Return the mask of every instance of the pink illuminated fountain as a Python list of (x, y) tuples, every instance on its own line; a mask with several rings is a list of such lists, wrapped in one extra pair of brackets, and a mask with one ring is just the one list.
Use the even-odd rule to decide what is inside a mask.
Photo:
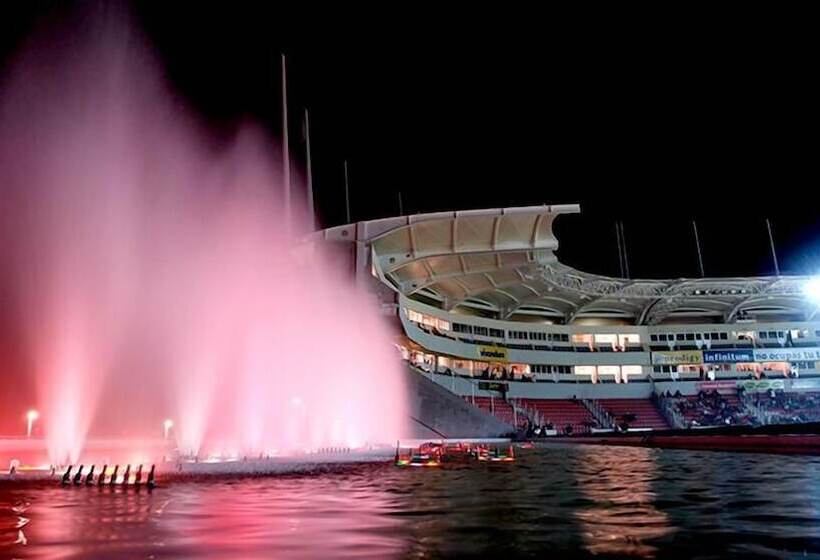
[[(214, 141), (168, 92), (149, 51), (125, 25), (106, 21), (83, 34), (93, 40), (68, 43), (57, 33), (33, 41), (9, 69), (0, 90), (0, 295), (5, 294), (13, 312), (1, 335), (20, 339), (22, 359), (13, 372), (0, 368), (4, 391), (26, 391), (15, 379), (33, 380), (35, 394), (21, 406), (35, 405), (51, 464), (153, 460), (173, 447), (184, 456), (254, 456), (395, 441), (405, 419), (400, 366), (375, 306), (319, 254), (307, 258), (297, 249), (308, 222), (297, 208), (286, 229), (276, 148), (254, 126), (243, 127), (228, 146)], [(97, 452), (90, 441), (116, 442)]]

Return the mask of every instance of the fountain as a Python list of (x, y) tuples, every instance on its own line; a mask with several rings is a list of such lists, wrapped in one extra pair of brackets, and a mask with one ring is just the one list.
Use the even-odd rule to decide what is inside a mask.
[(8, 69), (0, 87), (0, 299), (8, 303), (9, 314), (0, 324), (0, 339), (19, 341), (19, 357), (0, 365), (0, 382), (22, 408), (0, 410), (0, 433), (12, 433), (29, 404), (36, 407), (47, 453), (29, 460), (60, 464), (150, 464), (168, 453), (204, 460), (210, 457), (267, 457), (321, 448), (354, 447), (396, 440), (405, 419), (400, 365), (375, 305), (321, 255), (305, 257), (295, 250), (308, 224), (303, 207), (285, 216), (275, 146), (257, 126), (241, 125), (230, 143), (216, 138), (171, 94), (149, 49), (126, 22), (109, 16), (72, 22), (83, 29), (69, 36), (51, 28), (30, 41)]

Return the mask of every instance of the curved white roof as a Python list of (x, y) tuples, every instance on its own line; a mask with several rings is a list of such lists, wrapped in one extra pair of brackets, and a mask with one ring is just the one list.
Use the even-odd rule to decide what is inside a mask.
[(325, 240), (356, 241), (362, 257), (367, 250), (367, 268), (395, 290), (407, 296), (422, 295), (439, 301), (445, 310), (461, 306), (495, 311), (504, 319), (516, 314), (531, 314), (558, 318), (568, 323), (583, 317), (606, 317), (623, 319), (639, 324), (655, 324), (684, 317), (698, 317), (730, 322), (745, 314), (761, 317), (767, 315), (800, 314), (810, 321), (816, 312), (816, 306), (805, 299), (803, 287), (808, 278), (795, 276), (650, 280), (612, 278), (585, 273), (560, 263), (554, 253), (559, 244), (552, 231), (552, 222), (562, 214), (580, 212), (578, 204), (435, 213), (376, 220), (332, 228), (315, 234)]

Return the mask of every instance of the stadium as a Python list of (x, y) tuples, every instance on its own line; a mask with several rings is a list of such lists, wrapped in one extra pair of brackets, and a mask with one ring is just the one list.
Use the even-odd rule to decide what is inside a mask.
[(464, 423), (452, 417), (453, 402), (437, 407), (416, 405), (417, 422), (443, 436), (490, 436), (522, 429), (530, 436), (576, 436), (581, 434), (804, 423), (820, 420), (820, 323), (815, 321), (817, 306), (809, 292), (811, 277), (790, 276), (648, 280), (596, 276), (562, 264), (556, 255), (559, 244), (551, 228), (557, 218), (568, 220), (581, 211), (577, 204), (431, 213), (367, 221), (327, 229), (315, 234), (310, 241), (342, 248), (359, 285), (379, 297), (384, 313), (396, 317), (401, 327), (396, 344), (413, 377), (427, 380), (459, 399), (464, 406), (490, 416), (499, 423)]

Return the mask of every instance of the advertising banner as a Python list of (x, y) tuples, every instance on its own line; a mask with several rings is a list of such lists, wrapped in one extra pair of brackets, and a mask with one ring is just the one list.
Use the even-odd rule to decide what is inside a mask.
[(820, 360), (820, 348), (812, 347), (810, 348), (773, 348), (755, 349), (753, 353), (756, 362), (780, 362), (803, 361), (815, 361)]
[(682, 350), (678, 351), (662, 351), (652, 352), (651, 357), (653, 365), (672, 365), (699, 364), (703, 363), (703, 352), (699, 350)]
[(476, 346), (479, 359), (491, 362), (508, 362), (509, 358), (508, 349), (506, 348), (494, 346)]
[(703, 359), (704, 363), (727, 363), (750, 362), (755, 361), (754, 356), (754, 351), (751, 349), (734, 349), (732, 350), (709, 350), (703, 351)]
[(737, 385), (735, 380), (727, 380), (725, 381), (710, 381), (700, 382), (696, 384), (698, 391), (706, 391), (717, 390), (718, 392), (735, 391)]
[(747, 380), (737, 381), (737, 386), (742, 388), (748, 392), (764, 392), (771, 389), (778, 390), (783, 390), (785, 387), (785, 380), (770, 380), (762, 379), (760, 380)]
[(479, 381), (478, 386), (479, 390), (490, 391), (506, 392), (508, 389), (508, 384), (504, 383), (494, 382), (489, 382)]

